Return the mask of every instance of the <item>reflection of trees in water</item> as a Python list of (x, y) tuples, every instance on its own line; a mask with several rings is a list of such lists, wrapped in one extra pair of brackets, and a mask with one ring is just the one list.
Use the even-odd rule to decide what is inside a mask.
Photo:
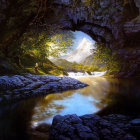
[(67, 91), (69, 92), (65, 92), (61, 94), (61, 93), (47, 95), (45, 98), (40, 99), (40, 100), (34, 109), (34, 114), (32, 118), (33, 123), (35, 121), (37, 121), (44, 120), (51, 117), (55, 114), (59, 114), (61, 110), (65, 108), (65, 106), (63, 105), (59, 105), (54, 103), (53, 101), (60, 100), (64, 100), (64, 98), (68, 98), (73, 92), (74, 91)]
[[(98, 108), (102, 109), (103, 110), (99, 112), (99, 114), (103, 114), (118, 113), (126, 114), (130, 112), (130, 108), (133, 111), (136, 106), (140, 106), (139, 100), (140, 98), (136, 98), (137, 95), (138, 97), (139, 86), (138, 81), (130, 80), (129, 80), (107, 79), (102, 77), (93, 77), (87, 78), (89, 77), (84, 78), (80, 80), (89, 84), (91, 86), (86, 87), (82, 89), (71, 91), (64, 92), (59, 94), (52, 94), (48, 95), (44, 98), (42, 98), (37, 105), (34, 110), (34, 114), (33, 121), (38, 121), (48, 119), (55, 115), (55, 114), (59, 114), (65, 107), (64, 104), (58, 104), (54, 101), (60, 101), (60, 102), (71, 97), (75, 92), (82, 95), (82, 96), (89, 97), (93, 98), (95, 100), (91, 100), (92, 104)], [(137, 110), (133, 112), (139, 112)]]
[(37, 121), (44, 120), (48, 118), (49, 118), (55, 114), (58, 114), (63, 108), (64, 110), (64, 106), (62, 105), (58, 105), (50, 103), (49, 105), (46, 101), (46, 106), (45, 103), (42, 107), (42, 105), (37, 105), (34, 109), (34, 114), (32, 118), (33, 123), (35, 121), (36, 122)]
[(110, 86), (109, 90), (106, 95), (106, 97), (100, 102), (104, 102), (102, 103), (107, 104), (107, 105), (108, 106), (96, 114), (105, 115), (103, 114), (118, 113), (131, 115), (135, 115), (140, 113), (140, 111), (137, 109), (140, 108), (140, 87), (139, 80), (135, 79), (136, 80), (126, 80), (122, 79), (124, 80), (119, 80), (116, 82), (110, 81)]
[(109, 84), (107, 79), (102, 77), (86, 77), (79, 79), (82, 81), (89, 84), (90, 86), (77, 90), (75, 90), (64, 92), (61, 94), (52, 94), (48, 95), (44, 98), (42, 98), (34, 109), (34, 113), (32, 121), (34, 122), (47, 119), (48, 118), (50, 118), (56, 114), (58, 114), (65, 108), (64, 104), (58, 104), (54, 102), (56, 101), (60, 101), (60, 102), (66, 99), (71, 98), (71, 96), (75, 93), (82, 94), (80, 95), (87, 97), (85, 98), (90, 97), (95, 100), (89, 101), (95, 106), (98, 108), (102, 108), (101, 109), (105, 107), (105, 103), (101, 101), (105, 98), (108, 87), (109, 89)]
[(0, 140), (11, 140), (9, 139), (18, 140), (25, 140), (29, 139), (28, 135), (27, 134), (28, 129), (30, 125), (31, 117), (32, 119), (33, 109), (35, 105), (35, 100), (30, 100), (30, 102), (29, 103), (28, 100), (23, 102), (22, 101), (15, 104), (1, 105), (0, 108), (1, 112), (0, 113)]

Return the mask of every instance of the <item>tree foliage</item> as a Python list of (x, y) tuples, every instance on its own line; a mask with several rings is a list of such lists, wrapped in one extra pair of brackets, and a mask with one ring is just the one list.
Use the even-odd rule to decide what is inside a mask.
[(102, 44), (96, 43), (95, 48), (93, 51), (94, 54), (93, 55), (94, 60), (100, 62), (100, 63), (104, 63), (105, 64), (104, 66), (104, 70), (107, 70), (109, 74), (110, 73), (114, 74), (117, 73), (120, 69), (120, 62), (119, 62), (117, 57), (116, 55), (112, 53), (111, 49), (107, 47)]
[(70, 47), (73, 43), (73, 36), (72, 32), (68, 31), (56, 30), (57, 31), (45, 32), (47, 31), (37, 32), (39, 33), (32, 31), (24, 33), (23, 37), (21, 38), (22, 42), (21, 46), (20, 47), (20, 52), (18, 57), (23, 57), (21, 56), (27, 54), (34, 55), (40, 59), (42, 60), (42, 65), (46, 58), (51, 57), (49, 56), (58, 57), (61, 53), (65, 53)]
[(47, 57), (51, 56), (55, 56), (55, 57), (60, 55), (60, 53), (63, 53), (67, 51), (73, 43), (73, 36), (72, 32), (68, 31), (59, 31), (51, 33), (49, 33), (44, 31), (39, 33), (29, 32), (30, 33), (25, 33), (23, 37), (23, 41), (21, 45), (22, 50), (26, 52), (26, 53), (31, 52), (32, 52), (37, 55), (45, 55)]

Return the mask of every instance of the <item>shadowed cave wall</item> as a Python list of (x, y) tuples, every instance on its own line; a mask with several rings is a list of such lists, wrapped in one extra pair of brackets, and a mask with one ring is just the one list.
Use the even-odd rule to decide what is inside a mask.
[[(125, 77), (125, 78), (129, 77), (140, 76), (139, 72), (140, 68), (140, 4), (139, 0), (128, 0), (124, 1), (120, 0), (94, 0), (89, 6), (83, 3), (84, 0), (54, 0), (49, 2), (48, 0), (47, 11), (41, 22), (47, 24), (53, 24), (60, 25), (64, 29), (75, 30), (79, 30), (84, 32), (88, 34), (96, 41), (104, 44), (112, 49), (113, 54), (118, 55), (120, 60), (124, 62), (118, 75), (118, 77)], [(8, 11), (16, 5), (9, 7), (11, 1), (1, 0), (0, 1), (1, 12), (0, 17), (0, 23), (1, 27), (6, 28), (5, 23), (4, 25), (5, 20), (8, 16), (9, 12), (4, 11)], [(22, 34), (27, 27), (35, 12), (32, 11), (31, 14), (26, 15), (22, 12), (25, 17), (20, 17), (22, 22), (17, 26), (19, 30), (16, 34), (17, 39)], [(38, 27), (41, 29), (46, 30), (46, 25)], [(4, 40), (0, 40), (0, 46), (2, 47), (4, 46), (2, 42)], [(13, 42), (13, 40), (11, 38), (9, 42)], [(28, 3), (26, 0), (23, 4)]]

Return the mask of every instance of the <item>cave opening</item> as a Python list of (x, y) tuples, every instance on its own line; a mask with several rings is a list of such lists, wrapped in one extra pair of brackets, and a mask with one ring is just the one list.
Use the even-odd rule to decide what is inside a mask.
[(59, 29), (59, 27), (51, 25), (48, 30), (32, 30), (32, 29), (26, 33), (23, 34), (22, 38), (22, 42), (20, 46), (19, 47), (19, 53), (16, 52), (16, 56), (13, 57), (15, 58), (17, 65), (18, 65), (26, 70), (27, 70), (32, 73), (42, 74), (65, 75), (69, 75), (69, 72), (76, 72), (78, 75), (82, 73), (82, 76), (84, 72), (84, 74), (89, 75), (96, 74), (93, 72), (105, 72), (105, 71), (110, 74), (115, 74), (119, 71), (120, 67), (117, 57), (112, 54), (112, 50), (108, 47), (103, 44), (97, 42), (93, 40), (93, 38), (89, 35), (79, 30), (72, 31), (72, 30)]
[(13, 139), (17, 140), (22, 139), (26, 140), (35, 139), (49, 139), (53, 140), (58, 139), (123, 139), (139, 139), (140, 135), (139, 131), (140, 125), (140, 101), (140, 38), (140, 4), (139, 0), (29, 0), (0, 0), (0, 92), (0, 140), (6, 140)]
[(95, 48), (95, 42), (90, 36), (85, 33), (81, 31), (68, 31), (71, 32), (73, 36), (72, 40), (72, 44), (69, 47), (66, 52), (61, 53), (58, 57), (49, 57), (49, 58), (52, 62), (58, 66), (62, 67), (65, 71), (67, 71), (69, 75), (84, 75), (84, 74), (88, 75), (88, 74), (92, 75), (92, 72), (97, 71), (102, 71), (101, 68), (104, 65), (102, 64), (97, 64), (93, 57)]

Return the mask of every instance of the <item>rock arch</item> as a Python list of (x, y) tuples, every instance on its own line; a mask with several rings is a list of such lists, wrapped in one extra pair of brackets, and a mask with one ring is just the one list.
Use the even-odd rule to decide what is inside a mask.
[[(84, 32), (90, 35), (95, 41), (104, 43), (107, 46), (111, 48), (113, 52), (117, 53), (120, 58), (125, 61), (124, 65), (121, 70), (118, 76), (123, 77), (139, 76), (140, 64), (140, 36), (140, 12), (139, 14), (140, 9), (140, 5), (139, 0), (124, 0), (126, 1), (118, 0), (95, 0), (90, 5), (86, 6), (83, 2), (85, 0), (48, 0), (48, 5), (47, 12), (45, 16), (42, 20), (47, 24), (52, 24), (54, 23), (63, 27), (63, 29), (75, 30), (79, 30)], [(7, 29), (6, 28), (8, 11), (13, 12), (8, 8), (17, 8), (18, 4), (13, 0), (12, 1), (8, 0), (0, 0), (0, 25), (3, 30)], [(16, 20), (16, 23), (20, 21), (21, 23), (16, 27), (19, 27), (19, 32), (12, 36), (9, 40), (7, 47), (14, 40), (18, 38), (27, 27), (29, 22), (33, 15), (27, 15), (23, 18), (19, 17), (19, 21)], [(6, 42), (3, 41), (3, 34), (0, 34), (0, 47), (2, 47)], [(28, 6), (29, 1), (21, 1)], [(24, 15), (27, 12), (20, 12)], [(12, 6), (9, 4), (15, 2)]]
[(139, 61), (140, 51), (139, 49), (140, 45), (140, 38), (139, 40), (140, 32), (140, 15), (139, 11), (140, 5), (138, 1), (136, 0), (131, 0), (124, 3), (124, 1), (120, 0), (103, 0), (95, 1), (94, 5), (86, 6), (83, 4), (82, 0), (77, 0), (78, 2), (76, 5), (73, 0), (55, 0), (54, 1), (51, 5), (52, 11), (51, 9), (49, 13), (48, 11), (48, 15), (52, 14), (52, 16), (48, 18), (47, 17), (47, 21), (51, 21), (51, 19), (56, 17), (60, 15), (60, 18), (54, 22), (61, 26), (65, 29), (75, 30), (79, 30), (84, 32), (90, 35), (95, 41), (104, 43), (105, 45), (109, 47), (121, 57), (119, 58), (124, 60), (126, 64), (122, 67), (121, 71), (118, 76), (123, 77), (128, 77), (135, 76), (139, 75), (140, 65), (140, 59)]

